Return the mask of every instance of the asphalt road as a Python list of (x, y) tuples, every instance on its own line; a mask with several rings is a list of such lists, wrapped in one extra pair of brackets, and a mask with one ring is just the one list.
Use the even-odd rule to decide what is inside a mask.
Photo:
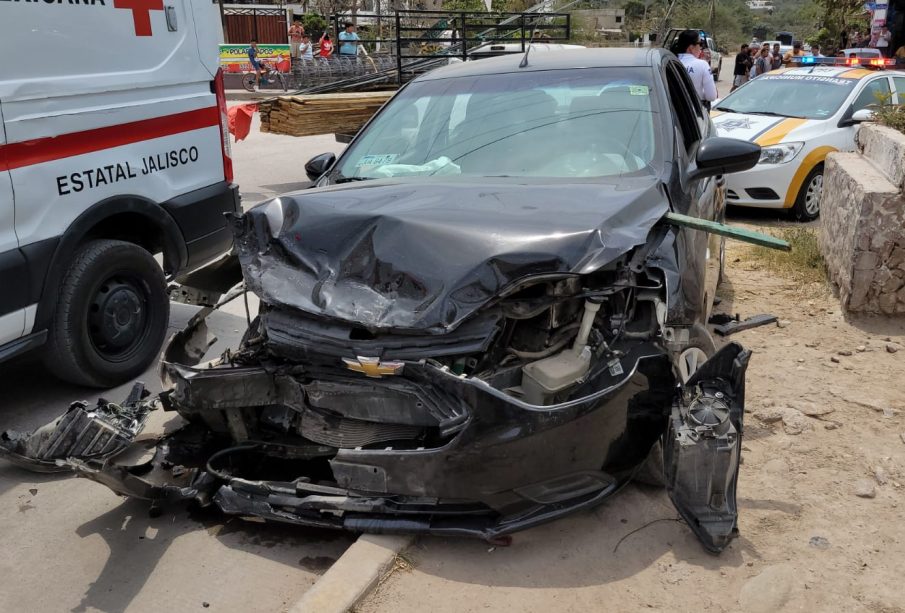
[[(8, 612), (179, 611), (207, 610), (228, 612), (281, 611), (296, 600), (353, 543), (353, 537), (339, 533), (249, 522), (216, 514), (190, 514), (183, 506), (168, 509), (158, 518), (149, 517), (147, 502), (123, 499), (99, 484), (67, 476), (37, 475), (0, 462), (0, 607)], [(332, 137), (296, 138), (259, 133), (256, 122), (248, 139), (232, 146), (235, 170), (246, 207), (276, 194), (305, 186), (304, 162), (315, 154), (343, 149)], [(0, 429), (30, 430), (62, 414), (73, 400), (95, 401), (99, 392), (60, 383), (47, 373), (33, 355), (0, 365)], [(245, 328), (245, 313), (240, 300), (208, 319), (220, 341), (212, 353), (237, 342)], [(182, 327), (196, 308), (174, 303), (169, 324), (174, 331)], [(172, 414), (155, 414), (141, 438), (154, 438), (168, 421), (179, 422)], [(155, 366), (141, 378), (154, 391), (161, 389)], [(131, 384), (101, 394), (114, 401), (125, 397)]]

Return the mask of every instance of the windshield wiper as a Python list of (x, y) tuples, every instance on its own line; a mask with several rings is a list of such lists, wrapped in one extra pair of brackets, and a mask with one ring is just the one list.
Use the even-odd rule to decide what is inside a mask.
[(716, 110), (730, 112), (735, 112), (732, 108), (723, 106), (717, 106), (712, 110)]
[(339, 177), (332, 182), (338, 184), (359, 181), (365, 181), (371, 179), (370, 177)]
[(744, 114), (750, 114), (768, 116), (780, 117), (795, 118), (804, 119), (805, 117), (797, 115), (792, 115), (781, 113), (774, 112), (770, 111), (745, 111)]

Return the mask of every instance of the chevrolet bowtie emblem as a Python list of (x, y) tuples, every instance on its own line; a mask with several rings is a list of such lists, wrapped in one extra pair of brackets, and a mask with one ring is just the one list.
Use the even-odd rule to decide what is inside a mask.
[(391, 361), (381, 362), (380, 358), (359, 356), (355, 359), (341, 358), (348, 369), (357, 372), (362, 373), (369, 377), (378, 378), (389, 375), (396, 375), (401, 373), (405, 363), (401, 361)]

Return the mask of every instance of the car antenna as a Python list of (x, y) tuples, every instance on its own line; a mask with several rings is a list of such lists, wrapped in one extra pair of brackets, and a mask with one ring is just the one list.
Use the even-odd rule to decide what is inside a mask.
[(519, 65), (519, 68), (523, 68), (528, 66), (528, 58), (531, 48), (536, 30), (535, 28), (532, 28), (532, 33), (528, 45), (526, 49), (523, 57)]

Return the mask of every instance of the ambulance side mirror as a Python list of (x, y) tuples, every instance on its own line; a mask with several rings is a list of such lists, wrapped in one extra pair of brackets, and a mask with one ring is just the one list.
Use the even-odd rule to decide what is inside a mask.
[(305, 170), (307, 175), (310, 180), (315, 181), (319, 178), (332, 166), (336, 159), (335, 153), (323, 153), (310, 159), (305, 166)]

